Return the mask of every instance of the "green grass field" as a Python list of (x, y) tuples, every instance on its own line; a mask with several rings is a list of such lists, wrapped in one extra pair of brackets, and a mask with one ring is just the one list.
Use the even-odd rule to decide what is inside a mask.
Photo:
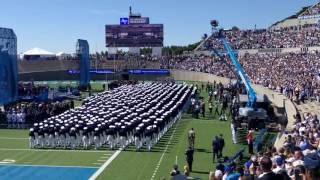
[[(170, 179), (169, 174), (177, 158), (180, 171), (183, 171), (183, 166), (186, 165), (184, 153), (187, 147), (187, 133), (190, 128), (194, 128), (196, 133), (195, 148), (192, 177), (200, 179), (208, 179), (209, 171), (213, 171), (216, 164), (212, 164), (212, 155), (211, 144), (212, 140), (215, 135), (223, 134), (225, 138), (226, 144), (224, 151), (224, 156), (230, 156), (244, 147), (243, 144), (234, 145), (231, 140), (230, 121), (219, 121), (217, 116), (209, 115), (207, 109), (206, 118), (193, 119), (190, 114), (183, 114), (181, 120), (176, 123), (150, 152), (143, 150), (137, 153), (131, 145), (127, 150), (121, 152), (101, 174), (97, 178), (103, 180), (107, 179), (114, 180), (127, 180), (125, 179), (148, 180), (153, 179), (157, 180), (161, 178)], [(93, 150), (84, 151), (80, 150), (76, 151), (60, 150), (56, 151), (52, 150), (32, 150), (28, 149), (28, 139), (27, 130), (4, 130), (0, 129), (0, 161), (4, 159), (14, 159), (16, 164), (46, 165), (65, 166), (79, 166), (100, 167), (114, 152), (106, 150), (95, 151)], [(208, 97), (206, 91), (200, 94), (207, 100)]]

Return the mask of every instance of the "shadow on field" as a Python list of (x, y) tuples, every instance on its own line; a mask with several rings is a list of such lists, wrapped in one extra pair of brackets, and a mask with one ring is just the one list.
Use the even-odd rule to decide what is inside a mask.
[(213, 152), (206, 149), (195, 148), (195, 150), (194, 148), (195, 152), (200, 152), (207, 153), (211, 153)]
[(207, 171), (192, 171), (192, 173), (203, 174), (208, 174), (209, 176), (209, 172)]

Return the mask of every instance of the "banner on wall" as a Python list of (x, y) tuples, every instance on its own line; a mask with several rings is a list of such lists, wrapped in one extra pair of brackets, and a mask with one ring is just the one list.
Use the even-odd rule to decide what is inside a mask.
[(77, 43), (77, 47), (76, 49), (77, 55), (80, 61), (80, 86), (89, 86), (90, 82), (90, 68), (89, 51), (89, 45), (87, 41), (85, 40), (78, 39)]
[(18, 97), (18, 83), (17, 62), (17, 39), (15, 34), (13, 30), (11, 29), (4, 28), (0, 28), (0, 104), (4, 105), (16, 101)]

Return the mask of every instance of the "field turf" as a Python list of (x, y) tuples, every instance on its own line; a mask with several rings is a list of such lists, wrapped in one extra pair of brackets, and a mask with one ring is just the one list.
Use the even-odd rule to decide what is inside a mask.
[[(192, 177), (199, 179), (208, 179), (209, 171), (213, 171), (216, 164), (212, 163), (212, 156), (211, 143), (215, 135), (223, 134), (225, 138), (226, 144), (224, 151), (224, 156), (230, 156), (245, 146), (241, 144), (234, 145), (231, 140), (230, 119), (227, 121), (219, 121), (217, 116), (209, 115), (208, 110), (205, 118), (196, 119), (192, 118), (190, 114), (183, 113), (181, 120), (176, 123), (164, 136), (156, 146), (149, 152), (144, 149), (137, 153), (132, 146), (119, 154), (103, 172), (99, 175), (97, 179), (106, 180), (124, 180), (128, 179), (135, 180), (158, 180), (163, 177), (166, 179), (171, 179), (169, 174), (177, 159), (177, 161), (181, 172), (183, 172), (183, 167), (186, 163), (184, 154), (187, 147), (187, 133), (190, 128), (194, 128), (196, 133), (195, 148)], [(28, 139), (27, 130), (6, 130), (0, 129), (0, 162), (6, 159), (15, 160), (14, 164), (33, 165), (66, 166), (76, 166), (94, 168), (98, 168), (115, 152), (106, 150), (97, 151), (93, 150), (84, 151), (80, 150), (74, 151), (56, 150), (28, 150)], [(207, 100), (208, 97), (206, 92), (202, 91), (201, 95)]]

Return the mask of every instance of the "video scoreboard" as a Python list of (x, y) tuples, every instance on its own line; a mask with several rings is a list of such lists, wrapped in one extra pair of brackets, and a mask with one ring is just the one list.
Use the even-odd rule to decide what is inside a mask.
[(105, 27), (106, 47), (163, 47), (164, 32), (163, 31), (163, 24), (149, 24), (149, 18), (145, 17), (137, 16), (139, 17), (120, 18), (120, 23), (117, 25), (106, 25)]

